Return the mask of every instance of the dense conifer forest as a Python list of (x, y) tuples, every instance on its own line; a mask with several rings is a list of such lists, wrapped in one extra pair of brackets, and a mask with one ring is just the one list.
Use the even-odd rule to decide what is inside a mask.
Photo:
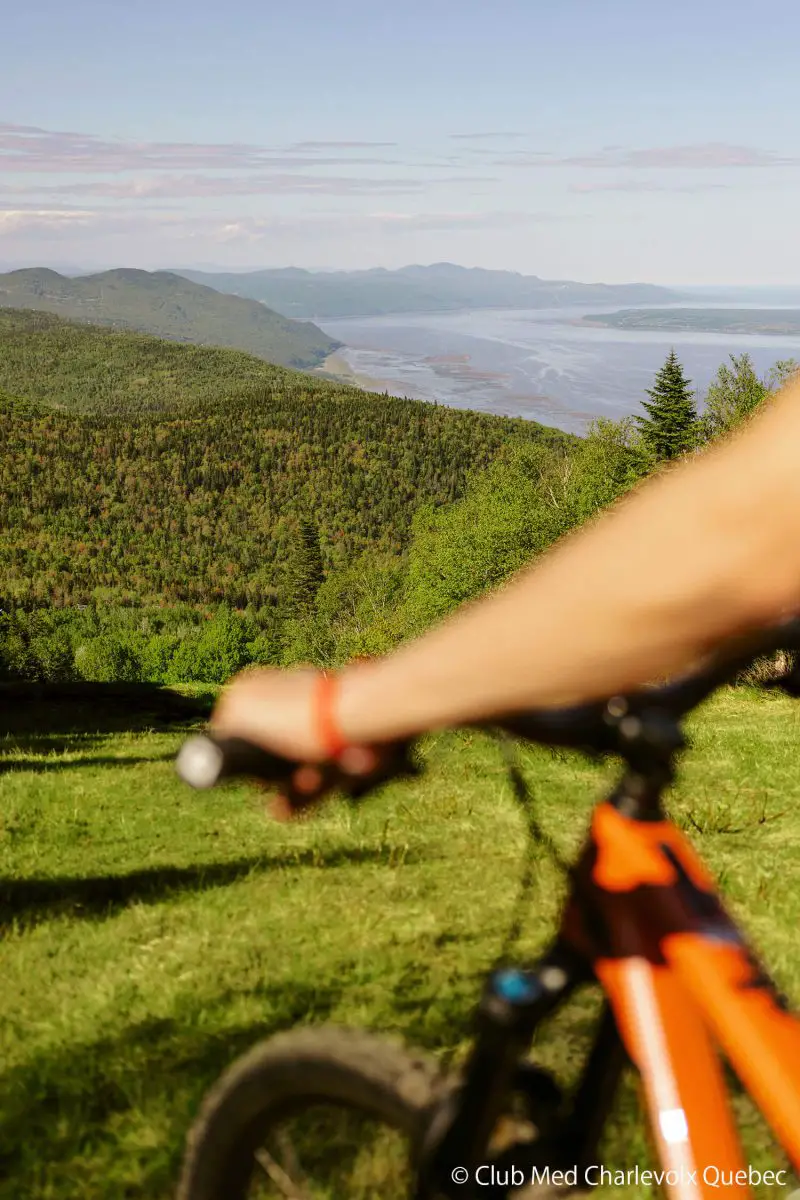
[[(181, 629), (224, 604), (239, 611), (292, 610), (298, 559), (312, 529), (324, 573), (332, 573), (367, 552), (398, 557), (407, 547), (414, 512), (423, 504), (446, 505), (462, 496), (469, 477), (510, 445), (565, 445), (575, 440), (535, 424), (369, 394), (277, 367), (236, 351), (179, 345), (145, 336), (73, 325), (47, 314), (0, 311), (0, 530), (0, 607), (33, 637), (33, 623), (84, 628), (92, 613), (95, 633), (107, 625), (112, 609), (127, 627), (136, 608), (160, 611), (155, 628), (179, 612)], [(29, 662), (26, 671), (35, 675), (52, 669)], [(59, 664), (77, 647), (56, 653)]]
[(646, 476), (726, 433), (751, 415), (795, 368), (784, 362), (760, 380), (745, 354), (722, 366), (701, 408), (679, 361), (671, 352), (636, 417), (620, 422), (598, 421), (582, 439), (528, 422), (372, 394), (277, 367), (238, 351), (204, 348), (72, 324), (43, 313), (0, 311), (0, 671), (6, 678), (220, 682), (248, 663), (337, 662), (353, 654), (383, 652), (503, 579)]

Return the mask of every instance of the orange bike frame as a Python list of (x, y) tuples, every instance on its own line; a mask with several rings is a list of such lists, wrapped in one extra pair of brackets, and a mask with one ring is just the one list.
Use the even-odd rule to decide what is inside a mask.
[[(661, 1180), (670, 1194), (683, 1200), (691, 1197), (751, 1194), (752, 1173), (744, 1160), (729, 1105), (717, 1045), (723, 1052), (764, 1115), (796, 1168), (800, 1172), (800, 1021), (793, 1017), (719, 900), (713, 881), (687, 839), (660, 814), (627, 816), (608, 801), (595, 808), (590, 838), (575, 872), (575, 890), (565, 912), (560, 940), (587, 958), (606, 993), (625, 1049), (641, 1075), (652, 1130), (662, 1166)], [(600, 920), (588, 931), (586, 913), (594, 912)]]

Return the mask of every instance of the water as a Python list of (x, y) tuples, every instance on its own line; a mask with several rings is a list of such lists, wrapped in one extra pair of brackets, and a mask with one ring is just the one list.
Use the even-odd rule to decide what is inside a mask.
[[(316, 322), (330, 335), (346, 344), (341, 354), (356, 375), (367, 377), (390, 394), (437, 401), (449, 406), (529, 418), (579, 434), (598, 415), (616, 419), (640, 410), (640, 403), (670, 348), (674, 347), (694, 387), (702, 393), (728, 355), (749, 352), (759, 373), (765, 373), (778, 359), (800, 358), (800, 338), (652, 331), (630, 331), (576, 326), (573, 322), (590, 313), (618, 311), (618, 307), (545, 310), (473, 310), (448, 314), (410, 314)], [(691, 307), (720, 307), (724, 305), (691, 303)], [(758, 307), (754, 304), (730, 305), (726, 308)]]

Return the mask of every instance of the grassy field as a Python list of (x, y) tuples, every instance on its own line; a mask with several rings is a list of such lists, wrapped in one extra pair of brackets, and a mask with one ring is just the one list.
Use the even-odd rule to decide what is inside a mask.
[[(88, 709), (17, 704), (4, 697), (0, 738), (0, 1198), (35, 1200), (166, 1200), (173, 1192), (185, 1133), (205, 1089), (231, 1060), (260, 1038), (302, 1022), (356, 1023), (400, 1033), (438, 1055), (463, 1044), (481, 975), (498, 952), (512, 912), (524, 845), (523, 820), (509, 792), (497, 748), (482, 738), (452, 733), (426, 744), (427, 775), (393, 787), (358, 810), (332, 802), (313, 820), (286, 829), (267, 822), (259, 796), (243, 786), (194, 795), (175, 778), (171, 762), (185, 731), (147, 713), (134, 717), (107, 703)], [(787, 699), (741, 690), (719, 696), (691, 722), (695, 742), (670, 808), (716, 871), (729, 902), (763, 950), (779, 983), (795, 1001), (800, 1000), (800, 889), (795, 886), (800, 865), (800, 710)], [(594, 797), (612, 771), (535, 749), (523, 754), (543, 820), (566, 852), (578, 846)], [(539, 1059), (569, 1077), (576, 1072), (595, 1002), (585, 996), (561, 1013), (539, 1048)], [(602, 1161), (615, 1169), (647, 1164), (648, 1152), (630, 1083), (621, 1096)], [(561, 888), (556, 872), (542, 861), (520, 951), (535, 952), (551, 932)], [(734, 1097), (753, 1165), (784, 1165), (744, 1097)], [(645, 1196), (646, 1188), (599, 1189), (598, 1195)]]

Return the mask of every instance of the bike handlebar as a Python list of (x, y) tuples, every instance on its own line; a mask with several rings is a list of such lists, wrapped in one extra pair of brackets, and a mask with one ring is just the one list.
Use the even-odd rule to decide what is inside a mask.
[[(579, 706), (532, 710), (473, 724), (473, 728), (497, 728), (524, 739), (551, 746), (578, 750), (594, 755), (625, 754), (636, 738), (670, 757), (683, 743), (675, 738), (676, 722), (761, 656), (780, 650), (800, 650), (800, 618), (794, 618), (729, 644), (706, 668), (659, 686), (643, 688)], [(176, 762), (177, 774), (194, 789), (211, 789), (226, 778), (247, 777), (276, 785), (289, 780), (301, 764), (278, 756), (242, 739), (219, 737), (210, 732), (190, 738), (181, 749)], [(787, 677), (786, 690), (800, 696), (800, 675), (796, 672)], [(381, 782), (389, 777), (383, 772)]]
[(245, 777), (260, 779), (266, 782), (279, 783), (289, 778), (301, 764), (270, 753), (249, 741), (237, 738), (221, 738), (209, 732), (189, 738), (183, 745), (176, 760), (176, 770), (182, 780), (197, 790), (205, 790), (215, 787), (226, 778)]

